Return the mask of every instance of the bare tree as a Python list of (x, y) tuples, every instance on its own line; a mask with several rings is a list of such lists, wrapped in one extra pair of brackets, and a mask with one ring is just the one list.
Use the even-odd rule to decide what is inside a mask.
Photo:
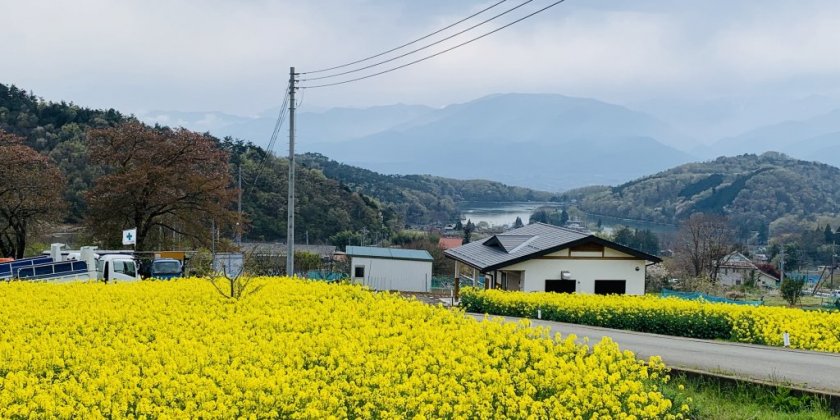
[[(259, 284), (255, 287), (250, 287), (254, 277), (250, 275), (246, 272), (246, 268), (256, 252), (258, 248), (254, 248), (249, 253), (244, 253), (241, 265), (237, 268), (233, 268), (229, 270), (227, 264), (222, 264), (220, 272), (215, 267), (207, 278), (221, 296), (231, 299), (239, 299), (243, 297), (247, 294), (256, 293), (264, 286)], [(217, 256), (213, 254), (213, 260), (215, 261)]]
[(726, 217), (717, 215), (708, 215), (701, 213), (696, 213), (683, 222), (677, 235), (676, 256), (684, 270), (693, 277), (701, 277), (706, 276), (716, 282), (720, 267), (727, 255), (731, 253), (734, 245), (734, 233)]

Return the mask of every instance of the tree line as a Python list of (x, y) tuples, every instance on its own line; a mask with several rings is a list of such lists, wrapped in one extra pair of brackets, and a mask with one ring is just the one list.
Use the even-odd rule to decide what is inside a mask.
[[(273, 241), (286, 236), (285, 214), (287, 161), (270, 154), (248, 142), (159, 126), (152, 127), (112, 110), (92, 110), (69, 103), (50, 103), (16, 87), (0, 84), (0, 162), (0, 176), (3, 180), (0, 195), (0, 255), (21, 257), (26, 251), (27, 241), (36, 233), (55, 229), (58, 224), (83, 225), (87, 227), (86, 243), (108, 248), (121, 246), (121, 229), (138, 228), (137, 249), (209, 247), (212, 241), (219, 241), (221, 246), (229, 245), (238, 230), (235, 200), (237, 196), (236, 177), (242, 172), (244, 221), (241, 226), (245, 240)], [(312, 243), (323, 243), (338, 232), (365, 230), (382, 234), (404, 223), (375, 200), (325, 177), (320, 171), (300, 168), (297, 173), (298, 191), (297, 224), (300, 238), (308, 237)]]

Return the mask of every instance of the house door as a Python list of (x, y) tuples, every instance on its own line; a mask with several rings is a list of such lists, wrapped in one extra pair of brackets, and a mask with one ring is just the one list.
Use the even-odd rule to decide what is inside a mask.
[(545, 280), (545, 292), (568, 293), (575, 293), (576, 289), (576, 280)]

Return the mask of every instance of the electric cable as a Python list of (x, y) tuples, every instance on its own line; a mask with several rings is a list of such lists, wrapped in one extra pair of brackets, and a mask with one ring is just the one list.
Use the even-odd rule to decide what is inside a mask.
[(273, 149), (276, 143), (280, 130), (284, 124), (288, 109), (289, 91), (290, 86), (287, 86), (286, 93), (273, 130), (270, 140), (263, 157), (258, 165), (254, 179), (249, 187), (255, 186), (258, 180), (261, 175), (263, 166), (269, 155), (273, 153)]
[(443, 54), (471, 43), (493, 34), (513, 25), (529, 18), (564, 2), (566, 0), (557, 0), (549, 5), (502, 26), (494, 30), (436, 53), (410, 62), (399, 66), (364, 76), (342, 81), (309, 86), (301, 86), (300, 89), (313, 89), (340, 85), (363, 80), (388, 73), (419, 63)]
[(366, 61), (398, 50), (428, 38), (453, 27), (485, 12), (492, 9), (508, 0), (501, 0), (494, 4), (471, 15), (445, 27), (419, 38), (386, 51), (358, 60), (337, 66), (322, 69), (308, 72), (300, 73), (301, 74), (311, 74), (324, 72), (346, 67)]
[(320, 80), (346, 75), (369, 69), (384, 64), (389, 63), (429, 48), (449, 40), (490, 22), (496, 19), (514, 11), (530, 3), (535, 0), (527, 0), (516, 6), (496, 15), (467, 28), (434, 42), (394, 57), (365, 66), (350, 70), (334, 74), (303, 79), (299, 80), (302, 82)]

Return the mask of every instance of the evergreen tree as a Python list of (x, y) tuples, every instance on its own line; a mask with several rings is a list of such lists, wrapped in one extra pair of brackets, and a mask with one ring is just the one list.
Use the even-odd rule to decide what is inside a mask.
[(470, 221), (472, 220), (468, 220), (467, 224), (464, 227), (463, 231), (464, 235), (463, 236), (463, 244), (466, 244), (470, 243), (471, 237), (471, 235), (475, 228), (475, 225)]
[(613, 237), (613, 241), (621, 245), (633, 248), (635, 248), (635, 240), (633, 231), (627, 227), (622, 227), (615, 232)]
[(568, 213), (564, 208), (560, 213), (559, 225), (562, 226), (566, 224), (569, 220), (569, 215)]
[(825, 243), (830, 244), (828, 243), (833, 243), (835, 239), (835, 235), (830, 225), (831, 224), (826, 224), (824, 231), (824, 235)]
[(537, 209), (530, 215), (529, 220), (529, 224), (538, 223), (549, 223), (547, 211), (544, 209)]
[(524, 226), (524, 224), (521, 218), (517, 216), (517, 217), (514, 223), (514, 228), (520, 228)]

